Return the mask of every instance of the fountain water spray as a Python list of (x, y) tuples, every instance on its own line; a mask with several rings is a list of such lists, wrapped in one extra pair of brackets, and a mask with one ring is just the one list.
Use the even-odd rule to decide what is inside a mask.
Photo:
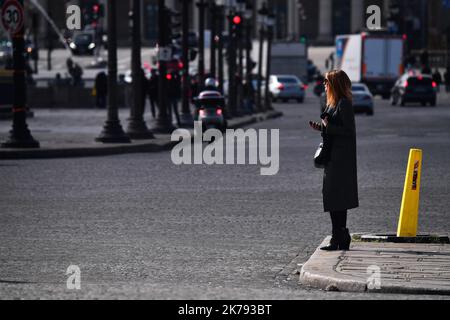
[(39, 11), (44, 17), (58, 36), (60, 41), (64, 46), (65, 48), (70, 54), (72, 57), (72, 53), (67, 44), (63, 35), (54, 22), (49, 16), (46, 11), (39, 2), (38, 0), (30, 0), (30, 1)]

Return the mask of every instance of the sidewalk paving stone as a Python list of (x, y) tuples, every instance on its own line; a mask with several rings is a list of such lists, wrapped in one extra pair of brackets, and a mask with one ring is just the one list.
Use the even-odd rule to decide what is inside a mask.
[[(371, 242), (353, 242), (350, 251), (335, 251), (331, 252), (321, 251), (320, 247), (329, 244), (330, 237), (328, 236), (303, 267), (300, 273), (300, 280), (301, 284), (329, 291), (392, 293), (421, 294), (431, 294), (450, 295), (450, 244), (379, 243)], [(376, 285), (373, 277), (376, 270), (380, 270), (380, 286)]]

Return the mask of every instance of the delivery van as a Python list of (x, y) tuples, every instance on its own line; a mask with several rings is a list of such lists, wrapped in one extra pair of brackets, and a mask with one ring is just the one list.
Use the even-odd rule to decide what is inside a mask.
[(391, 90), (397, 80), (404, 72), (404, 65), (405, 41), (403, 36), (397, 35), (378, 33), (373, 34), (369, 33), (363, 33), (351, 35), (340, 35), (336, 37), (336, 55), (337, 67), (345, 71), (353, 82), (366, 84), (373, 95), (381, 95), (385, 100), (390, 97)]

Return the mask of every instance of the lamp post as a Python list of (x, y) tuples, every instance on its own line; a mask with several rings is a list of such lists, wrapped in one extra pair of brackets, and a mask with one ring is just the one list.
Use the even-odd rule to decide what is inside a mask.
[(263, 111), (262, 98), (262, 80), (263, 74), (262, 76), (263, 56), (263, 48), (264, 44), (265, 30), (266, 21), (268, 13), (267, 5), (264, 1), (262, 8), (258, 12), (258, 18), (260, 25), (259, 35), (260, 37), (259, 42), (259, 46), (258, 77), (257, 82), (258, 80), (257, 91), (257, 108), (259, 112)]
[(235, 7), (234, 5), (235, 1), (229, 0), (227, 2), (227, 16), (229, 23), (229, 42), (227, 50), (228, 56), (228, 91), (229, 95), (228, 102), (228, 108), (230, 117), (234, 117), (238, 115), (237, 108), (237, 95), (236, 72), (237, 67), (236, 65), (237, 51), (236, 53), (237, 45), (237, 38), (236, 27), (234, 22), (235, 14)]
[(170, 18), (168, 10), (165, 6), (165, 0), (158, 0), (158, 56), (159, 72), (158, 79), (158, 100), (159, 112), (153, 128), (153, 132), (163, 134), (171, 134), (175, 128), (172, 123), (171, 118), (168, 113), (168, 105), (167, 94), (168, 90), (167, 69), (167, 61), (171, 59), (171, 50), (169, 46), (168, 22)]
[(271, 71), (271, 60), (272, 43), (274, 30), (275, 20), (275, 15), (272, 11), (268, 16), (267, 21), (267, 39), (268, 43), (267, 48), (267, 62), (266, 75), (265, 98), (265, 110), (272, 110), (271, 100), (269, 95), (270, 91), (269, 90), (269, 86)]
[(217, 45), (216, 47), (217, 25), (217, 6), (215, 2), (215, 0), (209, 0), (210, 18), (210, 30), (211, 28), (210, 37), (210, 74), (212, 78), (217, 79), (216, 76), (216, 53)]
[(182, 102), (181, 125), (184, 127), (193, 127), (193, 118), (190, 107), (190, 100), (189, 95), (190, 87), (189, 62), (190, 64), (189, 49), (189, 6), (192, 0), (179, 0), (182, 4), (182, 61), (183, 65), (182, 82), (183, 98)]
[(128, 136), (133, 139), (153, 139), (154, 136), (148, 129), (144, 119), (145, 106), (144, 83), (142, 67), (141, 54), (141, 0), (131, 0), (132, 10), (130, 13), (130, 19), (132, 38), (132, 86), (133, 98), (132, 105), (130, 109), (130, 114), (129, 125), (127, 131)]
[(196, 3), (199, 9), (199, 59), (198, 64), (199, 82), (200, 92), (204, 86), (205, 76), (205, 21), (205, 9), (206, 5), (205, 0), (200, 0)]
[(129, 137), (125, 133), (122, 128), (119, 118), (118, 112), (117, 93), (117, 38), (116, 25), (117, 27), (116, 18), (116, 0), (110, 0), (107, 2), (108, 8), (108, 82), (108, 102), (107, 119), (104, 125), (103, 130), (99, 137), (95, 139), (97, 142), (108, 143), (127, 143), (131, 142)]
[[(251, 35), (252, 29), (252, 22), (251, 20), (253, 16), (253, 6), (251, 2), (247, 1), (244, 15), (245, 19), (245, 24), (246, 34), (245, 41), (246, 63), (246, 81), (248, 87), (252, 86), (252, 76), (253, 62), (251, 58), (252, 42), (251, 41), (252, 33)], [(246, 100), (254, 100), (250, 93), (254, 91), (247, 90), (247, 95)]]
[(238, 55), (237, 83), (236, 81), (237, 87), (238, 115), (243, 111), (243, 92), (244, 94), (243, 85), (243, 78), (244, 80), (243, 72), (244, 66), (243, 61), (244, 57), (243, 52), (244, 54), (243, 28), (243, 24), (242, 17), (245, 11), (245, 0), (238, 0), (237, 5), (237, 15), (240, 17), (241, 21), (238, 25), (235, 20), (236, 28), (236, 32)]
[(217, 28), (218, 44), (217, 42), (218, 60), (218, 74), (219, 90), (223, 95), (224, 91), (224, 87), (223, 85), (224, 79), (224, 67), (223, 44), (223, 34), (224, 30), (223, 26), (224, 16), (224, 0), (218, 0), (216, 4), (217, 13), (217, 17), (218, 23)]
[[(0, 146), (3, 148), (39, 148), (40, 146), (39, 142), (34, 139), (31, 134), (26, 121), (26, 112), (27, 112), (25, 68), (25, 55), (24, 57), (25, 45), (24, 34), (25, 28), (23, 24), (16, 33), (12, 35), (13, 55), (13, 66), (14, 96), (12, 112), (13, 114), (13, 122), (8, 141), (7, 141)], [(23, 0), (18, 0), (18, 4), (23, 8)]]

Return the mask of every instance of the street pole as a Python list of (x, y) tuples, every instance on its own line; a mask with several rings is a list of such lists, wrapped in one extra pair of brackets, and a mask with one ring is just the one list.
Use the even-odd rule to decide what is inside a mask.
[(94, 139), (98, 142), (107, 143), (130, 143), (131, 141), (129, 137), (124, 132), (119, 119), (117, 97), (117, 39), (116, 26), (117, 28), (116, 19), (116, 0), (110, 0), (107, 2), (108, 8), (108, 82), (108, 106), (107, 119), (104, 125), (103, 130), (98, 138)]
[[(251, 17), (247, 17), (246, 22), (246, 38), (245, 42), (246, 56), (246, 80), (248, 85), (252, 85), (252, 64), (251, 53), (252, 47), (251, 32), (252, 30), (251, 25), (252, 27), (251, 21)], [(247, 97), (249, 99), (253, 97)]]
[(199, 60), (198, 64), (199, 82), (200, 91), (201, 91), (204, 85), (205, 77), (205, 35), (204, 37), (205, 31), (205, 2), (204, 0), (200, 0), (197, 4), (197, 5), (199, 9)]
[(35, 11), (34, 13), (33, 11), (32, 18), (33, 39), (34, 43), (35, 57), (32, 57), (34, 61), (34, 70), (33, 70), (35, 74), (38, 74), (39, 70), (38, 69), (38, 61), (39, 51), (38, 38), (38, 34), (39, 20), (38, 15)]
[[(168, 134), (172, 133), (175, 128), (172, 123), (171, 118), (168, 113), (168, 101), (167, 99), (168, 85), (166, 77), (167, 75), (167, 63), (166, 59), (160, 56), (158, 57), (159, 65), (158, 88), (158, 98), (159, 112), (153, 130), (154, 133)], [(169, 43), (168, 29), (168, 22), (170, 18), (166, 7), (165, 6), (165, 0), (158, 0), (158, 38), (159, 48), (160, 50), (168, 47)]]
[[(50, 71), (52, 70), (52, 60), (53, 42), (53, 38), (51, 25), (48, 21), (47, 24), (46, 28), (47, 48), (47, 70)], [(49, 18), (52, 19), (52, 15), (53, 14), (49, 13)]]
[(218, 20), (218, 26), (217, 33), (219, 38), (218, 45), (218, 74), (219, 90), (223, 95), (224, 91), (224, 84), (223, 86), (224, 78), (224, 66), (223, 45), (223, 29), (224, 11), (223, 13), (224, 7), (222, 6), (218, 6), (218, 10), (217, 14)]
[(190, 84), (189, 65), (190, 61), (189, 52), (189, 12), (190, 0), (180, 0), (182, 3), (182, 32), (183, 68), (182, 82), (183, 88), (182, 87), (183, 92), (182, 109), (180, 120), (183, 127), (193, 127), (193, 116), (191, 112), (189, 95), (190, 89)]
[(270, 93), (269, 88), (269, 83), (271, 72), (271, 63), (272, 53), (271, 55), (272, 48), (273, 32), (274, 34), (273, 27), (273, 22), (275, 18), (275, 16), (272, 12), (273, 8), (270, 8), (271, 14), (270, 13), (268, 17), (269, 17), (268, 21), (272, 21), (268, 23), (267, 38), (268, 43), (267, 48), (267, 58), (266, 63), (267, 61), (266, 76), (265, 97), (265, 111), (269, 110), (273, 110), (269, 93)]
[(262, 97), (262, 80), (263, 74), (262, 70), (263, 64), (263, 52), (265, 32), (265, 23), (266, 17), (268, 13), (266, 4), (264, 1), (262, 8), (258, 11), (260, 27), (259, 34), (259, 46), (258, 69), (258, 77), (257, 82), (258, 80), (257, 89), (257, 108), (259, 112), (263, 112)]
[(228, 109), (230, 112), (230, 116), (233, 117), (237, 116), (237, 101), (236, 70), (236, 32), (235, 27), (233, 21), (234, 16), (234, 12), (230, 11), (228, 18), (230, 26), (229, 29), (230, 30), (229, 35), (228, 59), (228, 70), (229, 76), (228, 87), (229, 85), (228, 91), (229, 95), (228, 104)]
[(130, 13), (130, 18), (132, 38), (132, 85), (133, 99), (130, 111), (130, 118), (127, 133), (130, 138), (139, 140), (144, 139), (153, 139), (154, 137), (147, 127), (144, 118), (146, 96), (143, 96), (145, 91), (143, 87), (145, 84), (142, 73), (141, 50), (141, 0), (131, 0), (132, 10)]
[(243, 41), (242, 22), (241, 25), (237, 26), (237, 32), (238, 54), (238, 62), (237, 83), (238, 109), (239, 107), (238, 113), (245, 113), (243, 109), (243, 73), (244, 65), (243, 61), (244, 57), (243, 53), (244, 53)]
[(209, 0), (210, 18), (211, 33), (210, 36), (210, 73), (212, 78), (216, 79), (216, 51), (217, 45), (216, 47), (217, 23), (217, 6), (216, 8), (215, 0)]
[[(33, 138), (26, 122), (27, 104), (27, 92), (25, 73), (25, 58), (24, 54), (25, 50), (25, 45), (24, 34), (25, 28), (23, 23), (22, 26), (16, 33), (12, 35), (13, 55), (13, 69), (14, 97), (12, 110), (13, 116), (13, 123), (9, 138), (6, 142), (1, 144), (1, 148), (40, 148), (40, 143)], [(18, 0), (19, 5), (23, 8), (24, 0)]]

